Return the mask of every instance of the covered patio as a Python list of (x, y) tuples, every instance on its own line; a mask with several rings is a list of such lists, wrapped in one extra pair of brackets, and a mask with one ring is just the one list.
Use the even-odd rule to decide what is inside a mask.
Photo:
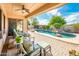
[[(59, 7), (64, 5), (66, 3), (8, 3), (6, 4), (0, 4), (1, 15), (0, 13), (1, 17), (1, 26), (0, 24), (1, 30), (0, 29), (2, 37), (1, 39), (0, 37), (0, 54), (4, 52), (4, 56), (6, 52), (8, 56), (9, 55), (13, 55), (18, 51), (16, 50), (18, 49), (14, 48), (10, 50), (9, 51), (8, 47), (10, 44), (8, 43), (14, 40), (13, 35), (14, 37), (13, 30), (14, 29), (16, 29), (24, 32), (28, 32), (29, 31), (28, 26), (27, 20), (30, 20), (28, 19), (35, 16), (46, 12)], [(30, 32), (31, 36), (35, 37), (35, 40), (38, 41), (45, 41), (46, 43), (50, 43), (52, 52), (53, 55), (58, 56), (59, 54), (59, 56), (63, 55), (67, 56), (70, 54), (68, 53), (70, 49), (75, 49), (79, 49), (78, 46), (79, 48), (79, 45), (73, 45), (66, 42), (62, 42), (57, 40), (49, 40), (53, 38), (51, 38), (45, 37), (37, 34), (33, 32)], [(25, 9), (29, 10), (27, 11), (23, 10)]]

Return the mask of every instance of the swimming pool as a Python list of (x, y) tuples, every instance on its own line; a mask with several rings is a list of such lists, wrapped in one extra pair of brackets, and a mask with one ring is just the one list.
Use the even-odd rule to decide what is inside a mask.
[[(59, 33), (61, 34), (61, 38), (72, 38), (76, 37), (76, 35), (71, 33)], [(54, 32), (46, 30), (35, 30), (38, 32), (51, 35), (54, 36), (56, 36), (56, 32)]]

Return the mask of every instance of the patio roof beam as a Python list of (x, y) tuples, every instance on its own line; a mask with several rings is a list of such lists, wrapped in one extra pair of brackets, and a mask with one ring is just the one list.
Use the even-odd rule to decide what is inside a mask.
[(44, 12), (46, 12), (52, 9), (54, 9), (63, 5), (67, 3), (47, 3), (45, 4), (39, 8), (35, 10), (31, 13), (25, 16), (25, 18), (27, 18), (35, 15), (40, 14)]

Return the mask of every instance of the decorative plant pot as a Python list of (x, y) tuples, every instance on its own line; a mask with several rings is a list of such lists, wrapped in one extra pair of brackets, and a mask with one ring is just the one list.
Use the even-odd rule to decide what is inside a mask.
[(20, 48), (20, 44), (17, 43), (16, 46), (16, 48)]

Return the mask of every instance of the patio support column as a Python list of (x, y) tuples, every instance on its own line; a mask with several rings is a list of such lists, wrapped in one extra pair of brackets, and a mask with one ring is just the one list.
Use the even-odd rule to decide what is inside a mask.
[(28, 24), (26, 19), (24, 19), (23, 22), (23, 31), (26, 32), (28, 31)]
[(9, 32), (8, 31), (9, 28), (7, 27), (9, 26), (8, 22), (8, 18), (6, 16), (5, 19), (5, 31)]
[(3, 34), (4, 29), (4, 21), (3, 12), (2, 14), (2, 20), (1, 18), (2, 22), (1, 20), (2, 27), (1, 29)]

